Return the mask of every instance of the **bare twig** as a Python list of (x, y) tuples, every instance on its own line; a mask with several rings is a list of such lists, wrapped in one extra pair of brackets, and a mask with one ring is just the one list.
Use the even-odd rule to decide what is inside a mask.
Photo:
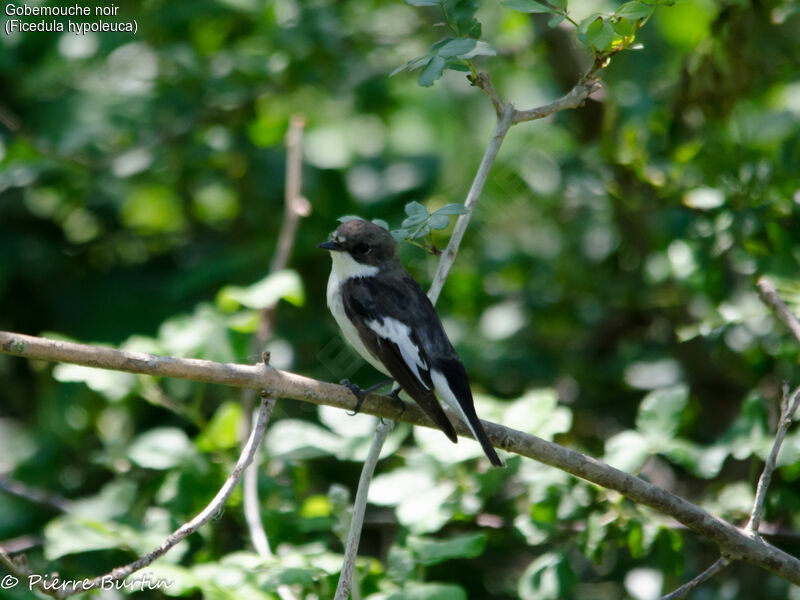
[[(690, 502), (636, 476), (623, 472), (584, 454), (505, 426), (482, 421), (488, 436), (495, 447), (530, 458), (559, 469), (604, 488), (616, 490), (633, 501), (650, 507), (677, 520), (698, 534), (717, 544), (726, 556), (747, 561), (770, 571), (800, 586), (800, 560), (765, 542), (753, 539), (731, 524), (713, 516)], [(0, 331), (0, 352), (29, 358), (199, 381), (230, 386), (265, 390), (269, 396), (303, 401), (353, 411), (357, 400), (348, 388), (272, 368), (264, 364), (254, 365), (224, 364), (206, 360), (166, 357), (49, 339)], [(360, 412), (413, 424), (436, 428), (419, 407), (412, 403), (399, 403), (374, 394), (366, 397)], [(472, 437), (467, 427), (457, 418), (453, 418), (455, 429), (460, 436)]]
[(467, 213), (459, 216), (447, 246), (440, 258), (439, 264), (428, 293), (431, 302), (435, 304), (457, 255), (459, 247), (468, 226), (478, 199), (486, 182), (490, 169), (493, 164), (506, 134), (512, 123), (513, 106), (507, 105), (503, 110), (492, 132), (491, 137), (464, 203)]
[(764, 508), (766, 493), (776, 466), (779, 453), (786, 433), (800, 404), (800, 386), (789, 395), (788, 385), (784, 384), (782, 392), (781, 407), (781, 414), (774, 442), (758, 482), (755, 502), (748, 522), (745, 527), (745, 531), (757, 536)]
[(20, 482), (4, 477), (0, 477), (0, 491), (25, 499), (31, 502), (49, 507), (62, 512), (66, 512), (70, 511), (72, 507), (70, 501), (56, 494), (34, 488)]
[(390, 420), (379, 420), (367, 457), (363, 465), (358, 487), (349, 529), (345, 551), (345, 558), (334, 600), (345, 600), (350, 596), (351, 585), (364, 518), (369, 486), (384, 443), (388, 435), (394, 427), (394, 422)]
[(682, 585), (672, 592), (662, 597), (661, 600), (674, 600), (685, 597), (691, 591), (727, 567), (730, 562), (727, 558), (721, 557), (707, 569), (688, 582)]
[(211, 502), (195, 517), (177, 529), (157, 548), (140, 558), (126, 565), (116, 568), (105, 574), (86, 581), (81, 585), (64, 591), (64, 597), (99, 587), (105, 583), (120, 580), (145, 567), (167, 552), (178, 543), (206, 523), (220, 511), (241, 478), (244, 471), (251, 462), (262, 438), (275, 402), (272, 398), (264, 397), (259, 410), (256, 423), (246, 444), (232, 472)]
[(799, 343), (800, 341), (800, 322), (779, 296), (774, 286), (766, 277), (763, 276), (758, 279), (757, 286), (761, 299), (776, 315), (787, 327), (793, 334)]
[[(24, 587), (30, 588), (34, 588), (41, 593), (57, 599), (65, 598), (65, 594), (63, 590), (57, 587), (45, 586), (43, 577), (38, 577), (30, 570), (23, 556), (15, 560), (10, 556), (6, 549), (0, 546), (0, 561), (15, 578), (25, 580)], [(14, 584), (10, 587), (15, 587), (18, 582), (8, 581), (3, 580), (7, 585)]]
[[(800, 387), (789, 393), (788, 383), (783, 383), (779, 419), (774, 443), (758, 481), (756, 495), (749, 519), (743, 531), (754, 539), (762, 540), (759, 530), (765, 505), (766, 496), (785, 435), (800, 404)], [(773, 286), (765, 277), (761, 277), (756, 284), (763, 302), (769, 306), (794, 334), (800, 343), (800, 324), (782, 300)], [(725, 557), (724, 552), (722, 557), (706, 570), (673, 592), (663, 597), (662, 600), (671, 600), (682, 597), (726, 567), (731, 561), (731, 557)]]
[(478, 72), (476, 76), (470, 75), (467, 76), (471, 84), (480, 88), (487, 94), (495, 109), (498, 119), (501, 118), (505, 107), (501, 100), (500, 100), (492, 83), (491, 78), (487, 72)]

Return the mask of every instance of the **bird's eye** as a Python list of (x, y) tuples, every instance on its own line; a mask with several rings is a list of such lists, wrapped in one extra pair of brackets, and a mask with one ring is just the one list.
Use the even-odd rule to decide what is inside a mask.
[(370, 252), (370, 247), (365, 243), (360, 243), (356, 245), (354, 249), (357, 254), (362, 255), (366, 255)]

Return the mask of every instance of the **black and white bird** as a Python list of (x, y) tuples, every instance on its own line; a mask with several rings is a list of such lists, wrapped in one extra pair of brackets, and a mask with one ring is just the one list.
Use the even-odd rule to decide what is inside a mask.
[[(436, 398), (437, 394), (463, 419), (493, 465), (504, 466), (490, 442), (476, 413), (466, 370), (449, 340), (430, 300), (417, 283), (404, 268), (396, 255), (396, 243), (389, 232), (378, 225), (359, 219), (351, 219), (340, 225), (330, 240), (318, 246), (331, 252), (332, 268), (327, 289), (327, 304), (348, 342), (369, 363), (379, 371), (391, 377), (427, 414), (453, 442), (457, 442), (456, 432)], [(359, 399), (358, 408), (363, 400), (356, 387), (351, 386)]]

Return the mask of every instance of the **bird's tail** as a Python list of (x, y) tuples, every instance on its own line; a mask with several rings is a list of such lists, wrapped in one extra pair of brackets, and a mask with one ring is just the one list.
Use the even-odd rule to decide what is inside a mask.
[(449, 366), (453, 370), (458, 369), (458, 373), (450, 373), (454, 376), (448, 377), (448, 372), (431, 371), (431, 377), (437, 392), (442, 398), (466, 423), (475, 438), (480, 444), (487, 457), (494, 466), (501, 467), (505, 466), (497, 454), (486, 433), (475, 411), (473, 398), (466, 373), (460, 362), (454, 361)]
[(498, 456), (486, 433), (484, 428), (473, 407), (469, 406), (473, 410), (464, 410), (463, 413), (465, 414), (467, 423), (475, 438), (480, 444), (489, 461), (496, 467), (505, 467), (505, 465)]

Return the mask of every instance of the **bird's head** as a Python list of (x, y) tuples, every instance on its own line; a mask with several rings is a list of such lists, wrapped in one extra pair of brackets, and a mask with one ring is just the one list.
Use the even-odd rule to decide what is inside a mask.
[(394, 259), (397, 245), (390, 233), (385, 229), (373, 223), (359, 219), (351, 219), (341, 224), (333, 233), (330, 240), (317, 246), (335, 253), (346, 253), (356, 262), (363, 265), (378, 266)]

